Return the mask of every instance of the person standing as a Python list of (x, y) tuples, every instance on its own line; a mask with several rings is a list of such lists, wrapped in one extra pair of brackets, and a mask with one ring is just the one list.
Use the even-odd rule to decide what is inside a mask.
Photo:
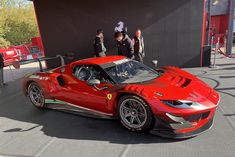
[(135, 35), (132, 41), (134, 46), (134, 50), (135, 60), (139, 61), (139, 62), (143, 63), (143, 60), (145, 56), (144, 43), (144, 41), (141, 30), (139, 28), (135, 33)]
[(115, 32), (114, 36), (117, 42), (117, 45), (118, 55), (126, 56), (127, 58), (134, 59), (135, 55), (134, 57), (134, 48), (131, 40), (127, 34), (125, 33), (119, 32)]
[(94, 47), (95, 57), (102, 57), (106, 56), (106, 48), (104, 44), (104, 37), (103, 30), (99, 29), (100, 30), (97, 30), (96, 36), (94, 42)]
[(0, 53), (0, 87), (3, 87), (4, 85), (4, 79), (3, 76), (4, 78), (3, 74), (4, 62), (4, 60), (3, 55)]

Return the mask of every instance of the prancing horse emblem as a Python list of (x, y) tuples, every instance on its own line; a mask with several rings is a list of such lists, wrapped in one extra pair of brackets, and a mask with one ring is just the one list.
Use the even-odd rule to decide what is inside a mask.
[(110, 100), (112, 99), (112, 94), (107, 94), (107, 99)]

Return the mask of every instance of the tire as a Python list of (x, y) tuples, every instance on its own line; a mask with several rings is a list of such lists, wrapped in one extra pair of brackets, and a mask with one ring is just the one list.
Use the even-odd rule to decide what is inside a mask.
[(141, 98), (135, 95), (126, 95), (122, 97), (121, 97), (118, 103), (118, 113), (119, 119), (123, 126), (132, 131), (138, 132), (142, 132), (147, 131), (149, 130), (153, 121), (153, 115), (151, 109), (147, 103)]
[(35, 82), (31, 83), (28, 87), (28, 95), (31, 102), (36, 108), (43, 109), (45, 105), (45, 99), (42, 88), (36, 83)]

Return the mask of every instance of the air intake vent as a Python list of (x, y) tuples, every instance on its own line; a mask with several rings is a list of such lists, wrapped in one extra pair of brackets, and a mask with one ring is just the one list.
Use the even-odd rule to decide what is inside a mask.
[(62, 76), (61, 75), (57, 77), (57, 80), (60, 86), (64, 86), (65, 84), (65, 82)]
[(186, 121), (193, 122), (197, 122), (204, 119), (208, 118), (208, 117), (210, 114), (210, 112), (204, 112), (206, 113), (202, 113), (193, 115), (186, 117), (185, 118)]
[(189, 79), (185, 79), (184, 83), (180, 86), (183, 88), (186, 88), (191, 82), (191, 80)]

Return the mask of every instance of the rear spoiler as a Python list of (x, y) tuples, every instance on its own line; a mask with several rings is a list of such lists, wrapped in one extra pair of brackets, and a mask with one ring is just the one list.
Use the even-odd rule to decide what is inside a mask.
[[(12, 64), (14, 68), (19, 69), (20, 67), (20, 63), (31, 63), (38, 62), (39, 64), (40, 72), (43, 72), (42, 60), (43, 61), (51, 60), (59, 58), (60, 60), (60, 65), (59, 67), (63, 68), (64, 66), (65, 68), (65, 62), (64, 58), (73, 59), (74, 57), (74, 55), (73, 54), (59, 55), (58, 53), (58, 55), (51, 57), (42, 57), (40, 58), (27, 60), (23, 61), (19, 61), (15, 62)], [(64, 69), (60, 69), (62, 70)]]

